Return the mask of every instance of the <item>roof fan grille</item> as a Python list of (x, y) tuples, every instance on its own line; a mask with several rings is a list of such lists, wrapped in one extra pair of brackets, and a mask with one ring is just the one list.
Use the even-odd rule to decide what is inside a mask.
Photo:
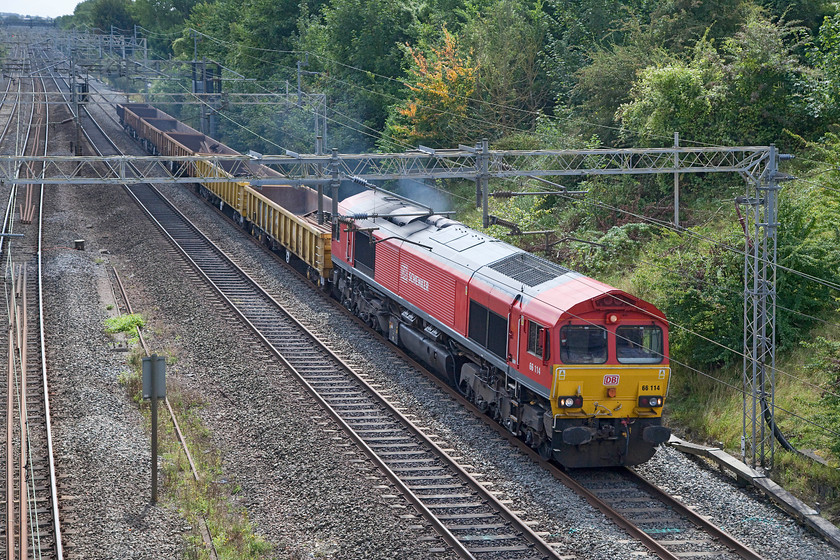
[(504, 275), (528, 286), (533, 287), (563, 275), (571, 271), (556, 264), (539, 258), (528, 253), (517, 253), (504, 258), (489, 265), (490, 268)]

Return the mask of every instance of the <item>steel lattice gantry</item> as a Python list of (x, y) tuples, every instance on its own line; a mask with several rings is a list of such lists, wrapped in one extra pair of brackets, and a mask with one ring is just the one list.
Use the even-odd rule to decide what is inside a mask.
[[(484, 142), (475, 147), (461, 146), (453, 151), (424, 149), (399, 153), (340, 154), (335, 150), (326, 155), (295, 154), (274, 155), (170, 157), (165, 156), (45, 157), (0, 156), (0, 180), (10, 183), (34, 182), (16, 178), (15, 169), (43, 170), (36, 182), (47, 184), (135, 183), (196, 182), (187, 172), (197, 160), (225, 162), (232, 175), (257, 187), (270, 184), (330, 186), (336, 191), (341, 180), (355, 178), (369, 180), (428, 179), (469, 179), (486, 189), (487, 180), (493, 178), (692, 173), (739, 173), (747, 182), (747, 193), (738, 201), (748, 205), (744, 255), (744, 338), (742, 455), (753, 467), (770, 468), (773, 461), (776, 275), (777, 205), (779, 182), (786, 178), (778, 173), (778, 161), (789, 156), (780, 156), (773, 146), (741, 147), (681, 147), (654, 149), (617, 149), (509, 151), (489, 150)], [(267, 179), (253, 176), (253, 162), (277, 169), (285, 176), (281, 179)], [(201, 178), (207, 183), (231, 181), (228, 175)], [(180, 171), (172, 175), (164, 173), (161, 163)], [(130, 163), (141, 170), (142, 178), (136, 175)]]

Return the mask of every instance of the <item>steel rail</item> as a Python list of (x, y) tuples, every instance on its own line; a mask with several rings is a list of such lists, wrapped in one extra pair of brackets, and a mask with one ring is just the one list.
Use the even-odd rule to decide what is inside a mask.
[[(435, 528), (445, 541), (465, 558), (473, 557), (466, 548), (400, 479), (343, 419), (338, 412), (329, 405), (305, 379), (244, 315), (243, 319), (271, 351), (280, 358), (301, 381), (305, 388), (314, 394), (316, 399), (322, 402), (328, 412), (351, 437), (382, 471), (399, 488), (404, 489), (404, 495)], [(439, 456), (454, 467), (468, 484), (476, 487), (475, 491), (480, 492), (486, 501), (494, 504), (494, 508), (506, 519), (515, 525), (522, 533), (529, 535), (528, 539), (539, 552), (549, 557), (558, 558), (557, 553), (525, 524), (514, 515), (479, 483), (467, 473), (442, 450), (417, 429), (398, 411), (394, 410), (394, 415), (401, 419), (403, 424), (429, 444), (431, 448), (436, 449)], [(221, 295), (221, 296), (239, 315), (243, 313), (224, 294), (188, 255), (184, 250), (145, 206), (141, 205), (153, 221), (187, 259)], [(336, 356), (316, 338), (317, 344), (348, 369), (363, 386), (388, 408), (393, 409), (391, 405), (363, 380), (345, 363)], [(163, 203), (185, 220), (170, 203), (161, 197)], [(289, 315), (277, 302), (272, 299), (273, 303), (287, 315)], [(253, 284), (253, 280), (245, 274), (241, 273)], [(291, 318), (300, 328), (307, 329)], [(149, 189), (157, 193), (149, 184)]]
[[(574, 491), (603, 513), (663, 560), (674, 560), (684, 557), (670, 551), (604, 501), (591, 492), (554, 464), (541, 458), (537, 452), (498, 423), (483, 413), (455, 389), (427, 370), (425, 366), (397, 347), (392, 346), (387, 339), (379, 333), (371, 330), (367, 325), (343, 306), (336, 304), (328, 296), (321, 298), (332, 303), (334, 308), (353, 320), (382, 342), (387, 344), (406, 361), (410, 363), (440, 389), (521, 451), (531, 460), (537, 463), (556, 479)], [(689, 521), (746, 560), (765, 560), (760, 555), (688, 507), (645, 479), (634, 470), (628, 468), (627, 471), (646, 489), (682, 515)], [(280, 263), (297, 275), (308, 284), (308, 279), (273, 253), (269, 253)], [(255, 245), (263, 247), (256, 238), (248, 237)], [(236, 223), (224, 216), (232, 225)]]
[[(8, 293), (11, 297), (11, 301), (7, 301), (7, 309), (9, 317), (8, 338), (9, 354), (7, 384), (6, 499), (6, 538), (7, 558), (11, 560), (15, 559), (16, 543), (18, 543), (17, 551), (22, 558), (26, 557), (26, 488), (25, 474), (27, 421), (25, 399), (25, 384), (26, 370), (21, 371), (23, 389), (19, 388), (16, 372), (16, 349), (21, 347), (20, 309), (17, 300), (17, 290), (14, 267), (11, 263), (11, 256), (4, 244), (7, 235), (0, 237), (0, 255), (6, 255), (11, 288)], [(20, 140), (21, 104), (18, 98), (10, 116), (9, 122), (16, 116), (18, 132), (15, 138), (15, 151), (25, 154), (29, 145), (35, 113), (35, 102), (30, 103), (29, 121), (22, 144)], [(12, 234), (14, 219), (14, 207), (17, 190), (17, 184), (11, 186), (2, 229), (4, 234)], [(20, 431), (18, 469), (18, 479), (15, 481), (14, 456), (14, 422), (15, 408), (13, 386), (18, 390), (18, 411)], [(18, 541), (15, 537), (15, 516), (17, 512)], [(23, 82), (22, 76), (18, 82), (19, 93)], [(32, 150), (37, 151), (37, 135)], [(18, 495), (18, 507), (15, 509), (15, 499)], [(33, 92), (35, 88), (35, 79), (32, 77)], [(19, 167), (15, 172), (15, 177), (19, 175)]]
[[(44, 184), (40, 183), (39, 190), (38, 225), (37, 244), (37, 270), (40, 362), (41, 373), (43, 388), (43, 397), (45, 416), (47, 452), (52, 513), (53, 511), (53, 527), (57, 560), (64, 560), (64, 550), (58, 500), (58, 488), (52, 430), (50, 398), (46, 352), (43, 288), (43, 236)], [(49, 105), (46, 105), (46, 118), (44, 150), (46, 155), (49, 145)], [(43, 178), (46, 168), (41, 169), (41, 180)], [(44, 82), (44, 93), (47, 97), (46, 85)]]
[[(173, 410), (166, 396), (164, 400), (169, 412), (176, 434), (188, 460), (194, 480), (198, 481), (200, 477), (195, 466), (193, 459)], [(116, 268), (112, 266), (112, 270), (127, 310), (129, 314), (134, 314), (126, 291), (118, 272)], [(140, 343), (145, 355), (150, 358), (151, 354), (145, 340), (142, 327), (137, 324), (136, 329)]]
[[(309, 382), (305, 377), (224, 293), (224, 292), (186, 252), (159, 221), (146, 209), (152, 219), (198, 272), (233, 310), (240, 315), (245, 323), (276, 356), (288, 367), (290, 371), (324, 408), (358, 446), (403, 493), (406, 498), (453, 549), (465, 558), (472, 557), (470, 552), (426, 506), (421, 500), (378, 455)], [(247, 274), (239, 269), (238, 274), (259, 291), (261, 297), (271, 302), (271, 306), (295, 324), (297, 328), (310, 336), (321, 350), (329, 355), (344, 370), (386, 409), (388, 413), (400, 420), (402, 426), (410, 430), (428, 446), (440, 459), (457, 472), (459, 476), (506, 520), (511, 520), (515, 528), (524, 535), (536, 552), (550, 558), (559, 558), (558, 553), (501, 503), (468, 473), (397, 410), (348, 365), (278, 303), (261, 289)], [(192, 227), (190, 238), (201, 237), (206, 243), (213, 244)], [(170, 211), (180, 214), (163, 198), (160, 204), (165, 204)], [(236, 268), (222, 252), (215, 249), (232, 267)]]
[[(283, 363), (301, 384), (363, 452), (400, 491), (462, 559), (474, 559), (474, 557), (466, 548), (425, 505), (417, 496), (384, 462), (350, 426), (343, 418), (318, 392), (305, 378), (277, 349), (225, 294), (209, 277), (205, 272), (187, 253), (169, 233), (164, 225), (160, 223), (146, 206), (135, 195), (135, 200), (146, 212), (149, 218), (181, 253), (190, 265), (195, 269), (233, 311), (239, 315), (249, 329), (256, 335), (269, 351)], [(279, 303), (275, 302), (278, 307), (288, 314)], [(300, 325), (304, 330), (309, 331)]]
[(13, 537), (15, 524), (14, 513), (15, 494), (14, 487), (14, 475), (12, 458), (14, 453), (13, 444), (14, 428), (12, 419), (14, 415), (14, 408), (12, 388), (15, 364), (13, 332), (13, 324), (10, 316), (8, 328), (8, 371), (6, 389), (7, 394), (6, 415), (7, 419), (6, 426), (6, 531), (6, 560), (15, 560), (15, 550)]
[(22, 264), (18, 269), (18, 279), (17, 286), (19, 290), (19, 294), (16, 326), (21, 374), (19, 400), (20, 434), (20, 450), (19, 473), (20, 490), (19, 511), (19, 555), (23, 559), (28, 558), (27, 531), (28, 514), (27, 507), (29, 498), (28, 493), (28, 487), (26, 482), (28, 419), (27, 390), (27, 361), (26, 350), (28, 342), (27, 315), (26, 306), (27, 276), (25, 268)]
[[(417, 368), (427, 373), (427, 377), (450, 396), (459, 401), (462, 405), (549, 473), (556, 479), (579, 495), (639, 541), (662, 560), (678, 560), (683, 557), (672, 552), (658, 542), (651, 536), (578, 482), (573, 477), (553, 463), (542, 459), (537, 452), (498, 423), (479, 411), (476, 407), (453, 388), (431, 373), (411, 357), (399, 351), (405, 359), (415, 364)], [(676, 510), (690, 521), (746, 560), (764, 560), (757, 553), (677, 500), (646, 480), (652, 492)], [(628, 469), (636, 477), (644, 481), (634, 470)], [(387, 341), (380, 334), (374, 333), (381, 341)]]
[[(3, 140), (6, 136), (7, 132), (12, 120), (12, 116), (15, 112), (14, 108), (18, 105), (18, 98), (15, 98), (9, 113), (9, 118), (3, 128), (2, 132), (0, 132), (0, 143), (1, 145)], [(11, 87), (12, 81), (8, 79), (6, 91), (4, 92), (3, 99), (0, 103), (0, 107), (8, 106), (8, 101), (7, 101), (10, 90), (11, 92)]]
[[(20, 172), (21, 166), (16, 166), (14, 170), (14, 176), (15, 182), (11, 185), (10, 193), (5, 212), (2, 227), (2, 233), (7, 234), (12, 233), (12, 227), (14, 208), (14, 202), (17, 190), (18, 179), (20, 178)], [(25, 154), (29, 140), (35, 107), (34, 102), (31, 107), (29, 122), (21, 151)], [(5, 235), (0, 238), (0, 257), (6, 254), (5, 248), (6, 244), (6, 237)], [(19, 129), (20, 117), (20, 105), (18, 103), (17, 120)], [(16, 136), (15, 152), (18, 152), (18, 141)], [(19, 80), (18, 85), (20, 89), (23, 80)]]
[(746, 560), (763, 560), (763, 557), (722, 529), (712, 523), (677, 499), (665, 492), (633, 469), (628, 467), (628, 471), (637, 483), (680, 514), (687, 518), (692, 523), (711, 535), (717, 540)]

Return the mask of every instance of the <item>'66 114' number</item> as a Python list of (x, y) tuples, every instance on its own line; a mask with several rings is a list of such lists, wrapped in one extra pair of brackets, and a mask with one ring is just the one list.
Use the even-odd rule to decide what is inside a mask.
[(619, 384), (620, 376), (615, 374), (611, 374), (609, 375), (605, 375), (603, 381), (603, 386), (615, 386)]

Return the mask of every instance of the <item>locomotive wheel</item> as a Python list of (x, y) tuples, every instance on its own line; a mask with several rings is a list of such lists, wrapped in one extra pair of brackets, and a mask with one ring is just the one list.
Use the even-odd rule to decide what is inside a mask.
[(550, 440), (546, 439), (538, 448), (538, 452), (541, 458), (546, 461), (550, 460), (553, 452), (552, 447)]
[(456, 362), (455, 370), (457, 370), (451, 374), (452, 379), (451, 385), (453, 385), (459, 393), (473, 403), (472, 393), (472, 389), (462, 378), (460, 372), (460, 368)]

